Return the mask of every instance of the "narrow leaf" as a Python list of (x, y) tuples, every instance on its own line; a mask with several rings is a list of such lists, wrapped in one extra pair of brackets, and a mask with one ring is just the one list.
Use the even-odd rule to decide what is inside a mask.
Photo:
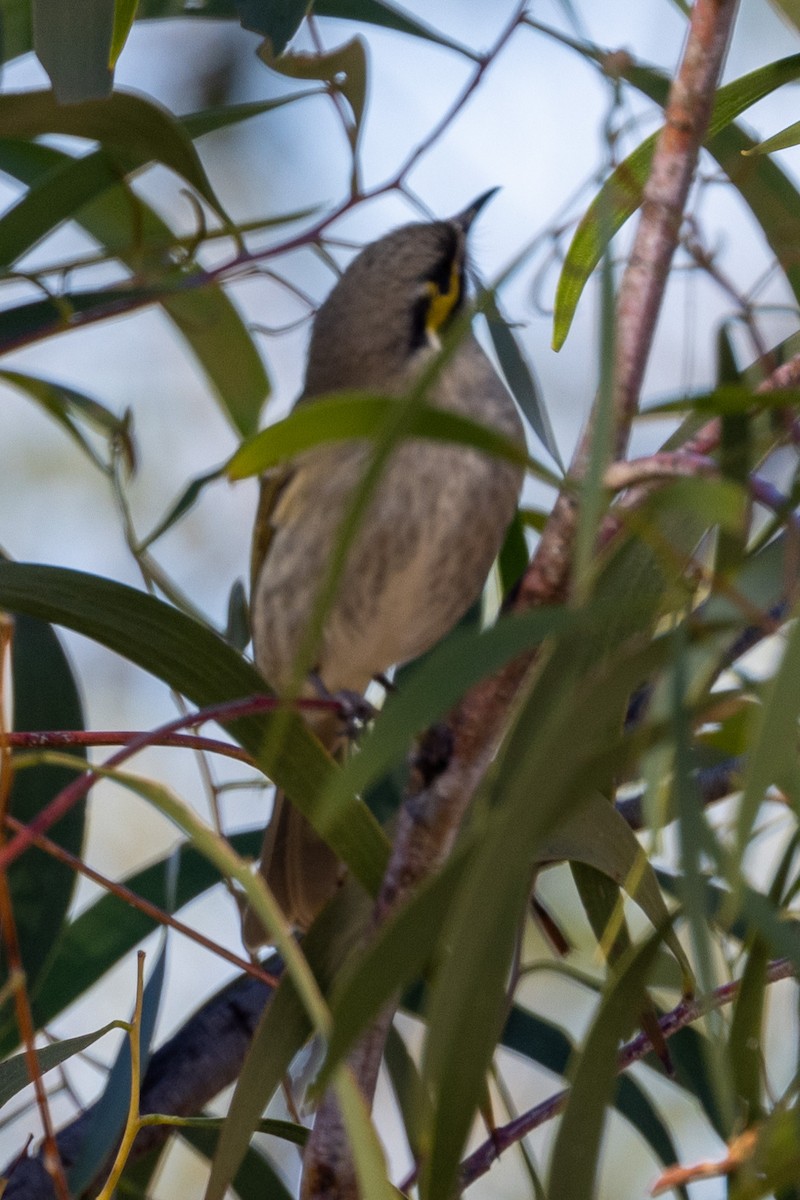
[(571, 1086), (565, 1110), (558, 1129), (550, 1166), (548, 1200), (574, 1200), (579, 1196), (592, 1197), (605, 1112), (614, 1084), (617, 1051), (621, 1040), (633, 1022), (641, 1005), (643, 991), (661, 940), (661, 934), (657, 933), (630, 955), (611, 984), (571, 1073)]
[[(77, 684), (68, 660), (53, 629), (44, 622), (22, 614), (16, 617), (12, 652), (14, 729), (26, 731), (85, 728)], [(12, 898), (27, 986), (33, 989), (61, 932), (76, 883), (74, 870), (40, 850), (33, 848), (12, 866), (9, 875)], [(14, 773), (8, 810), (22, 823), (28, 823), (72, 777), (72, 772), (55, 766), (41, 765)], [(62, 818), (51, 830), (54, 840), (75, 855), (82, 853), (86, 808), (83, 802)], [(77, 751), (82, 760), (86, 752)]]
[(52, 84), (58, 103), (64, 105), (107, 97), (111, 91), (113, 79), (110, 64), (115, 8), (114, 0), (32, 0), (34, 49)]
[[(123, 1022), (113, 1021), (100, 1029), (90, 1033), (58, 1041), (37, 1050), (37, 1057), (42, 1075), (67, 1061), (70, 1057), (83, 1052), (112, 1029), (126, 1028)], [(0, 1064), (0, 1108), (31, 1083), (25, 1053), (20, 1053)]]

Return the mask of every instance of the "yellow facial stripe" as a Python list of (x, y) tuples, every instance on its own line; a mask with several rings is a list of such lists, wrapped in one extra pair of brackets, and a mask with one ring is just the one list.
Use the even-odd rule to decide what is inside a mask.
[(459, 301), (461, 289), (460, 257), (454, 259), (446, 292), (442, 292), (434, 281), (430, 281), (427, 285), (431, 300), (426, 319), (426, 329), (429, 334), (436, 334), (443, 325)]

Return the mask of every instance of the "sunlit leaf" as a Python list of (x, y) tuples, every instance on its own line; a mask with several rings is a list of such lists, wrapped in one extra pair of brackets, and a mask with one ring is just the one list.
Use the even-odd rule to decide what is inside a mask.
[[(237, 479), (261, 473), (270, 467), (289, 459), (302, 451), (323, 443), (378, 436), (397, 409), (397, 400), (358, 391), (314, 400), (312, 404), (297, 406), (289, 416), (263, 430), (243, 444), (226, 466), (230, 478)], [(527, 455), (516, 443), (478, 422), (427, 404), (418, 404), (408, 430), (408, 435), (470, 445), (512, 462), (530, 464)], [(543, 473), (551, 480), (553, 475), (542, 466)]]
[[(657, 135), (649, 137), (615, 169), (583, 217), (573, 238), (562, 269), (557, 291), (553, 343), (557, 350), (563, 345), (585, 283), (600, 260), (608, 242), (640, 204), (643, 187), (648, 175)], [(800, 73), (800, 56), (795, 55), (758, 69), (718, 90), (707, 136), (709, 141), (749, 107), (785, 83), (794, 81)], [(649, 72), (639, 69), (630, 73), (636, 84), (651, 94), (658, 88), (660, 101), (666, 98), (666, 81)]]
[(114, 7), (114, 22), (109, 57), (109, 66), (113, 69), (124, 47), (132, 27), (136, 15), (138, 0), (115, 0)]

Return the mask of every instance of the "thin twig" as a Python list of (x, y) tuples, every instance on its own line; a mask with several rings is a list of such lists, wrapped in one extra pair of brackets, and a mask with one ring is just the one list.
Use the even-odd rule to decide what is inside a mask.
[[(98, 730), (56, 730), (52, 731), (11, 731), (5, 734), (5, 741), (10, 748), (27, 749), (48, 749), (81, 746), (126, 746), (141, 735), (141, 731), (125, 730), (102, 731)], [(199, 750), (217, 754), (254, 766), (252, 756), (242, 748), (231, 743), (199, 736), (173, 733), (161, 736), (151, 741), (148, 745)]]
[[(467, 1186), (486, 1173), (503, 1151), (563, 1111), (570, 1089), (563, 1089), (507, 1124), (494, 1130), (493, 1135), (462, 1163), (461, 1178), (463, 1186)], [(682, 1001), (672, 1010), (657, 1020), (663, 1038), (668, 1038), (709, 1013), (733, 1002), (738, 994), (740, 986), (739, 980), (720, 985), (709, 997)], [(617, 1058), (618, 1074), (653, 1051), (652, 1041), (646, 1034), (641, 1033), (620, 1048)], [(771, 962), (767, 968), (766, 977), (768, 984), (793, 977), (795, 973), (794, 965), (787, 959), (783, 958)], [(401, 1191), (406, 1191), (417, 1177), (415, 1173), (401, 1183)]]
[[(225, 947), (186, 925), (181, 921), (136, 893), (125, 885), (108, 878), (42, 834), (34, 834), (33, 844), (51, 856), (99, 885), (106, 891), (159, 924), (171, 928), (247, 973), (271, 986), (276, 986), (276, 980), (267, 974), (257, 965), (236, 955)], [(7, 827), (18, 832), (25, 830), (26, 826), (8, 813), (4, 819)]]
[[(195, 726), (210, 720), (222, 723), (235, 720), (245, 716), (272, 711), (282, 703), (272, 696), (262, 695), (223, 702), (188, 713), (152, 730), (137, 735), (123, 748), (107, 760), (103, 769), (114, 768), (145, 747), (156, 744), (154, 740), (187, 727)], [(86, 795), (91, 788), (100, 778), (99, 774), (89, 769), (60, 791), (50, 803), (5, 846), (0, 849), (0, 871), (4, 870), (30, 846), (37, 834), (44, 833)], [(341, 703), (334, 699), (311, 697), (290, 702), (301, 711), (310, 710), (341, 711)], [(0, 730), (0, 748), (5, 740)]]

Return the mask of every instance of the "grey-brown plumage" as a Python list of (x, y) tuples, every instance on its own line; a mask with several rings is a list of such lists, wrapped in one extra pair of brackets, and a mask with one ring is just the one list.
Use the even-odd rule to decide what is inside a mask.
[[(335, 601), (327, 615), (313, 666), (329, 692), (364, 691), (374, 676), (425, 651), (448, 632), (478, 596), (514, 512), (521, 483), (521, 469), (468, 448), (425, 440), (406, 440), (393, 450), (349, 551)], [(364, 389), (402, 396), (438, 347), (438, 333), (463, 303), (465, 236), (482, 200), (453, 221), (406, 225), (370, 245), (353, 261), (318, 312), (312, 334), (305, 385), (299, 404), (341, 389)], [(264, 479), (254, 541), (251, 611), (256, 663), (278, 693), (296, 685), (296, 663), (347, 505), (369, 461), (369, 445), (350, 441), (316, 448)], [(291, 922), (305, 928), (338, 885), (339, 863), (297, 810), (280, 794), (265, 835), (261, 870)], [(523, 443), (524, 435), (514, 403), (472, 334), (467, 335), (438, 375), (427, 399), (432, 403), (482, 422)], [(341, 734), (336, 722), (327, 716), (312, 723), (316, 733), (334, 751)], [(245, 940), (252, 945), (263, 939), (253, 920), (245, 923)]]

